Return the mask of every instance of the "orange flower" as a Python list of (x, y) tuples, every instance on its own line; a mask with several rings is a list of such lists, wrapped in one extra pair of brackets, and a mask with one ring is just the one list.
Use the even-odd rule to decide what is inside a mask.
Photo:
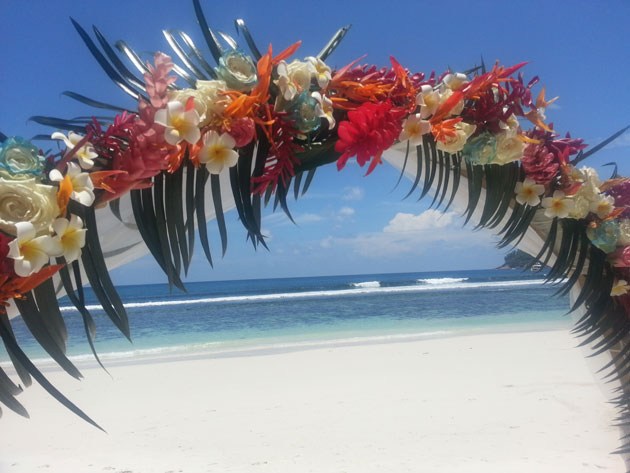
[(24, 298), (23, 294), (33, 289), (58, 272), (64, 265), (53, 265), (44, 267), (38, 272), (26, 277), (12, 277), (6, 274), (0, 275), (0, 305), (7, 306), (10, 298)]
[(451, 138), (456, 136), (457, 132), (455, 125), (463, 120), (461, 118), (453, 118), (434, 123), (431, 124), (431, 131), (437, 141), (447, 142), (447, 138)]

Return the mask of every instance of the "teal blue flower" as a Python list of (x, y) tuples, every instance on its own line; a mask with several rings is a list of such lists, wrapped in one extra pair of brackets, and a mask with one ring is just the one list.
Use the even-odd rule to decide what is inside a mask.
[(239, 50), (230, 50), (223, 54), (219, 61), (219, 65), (215, 70), (219, 78), (224, 81), (230, 89), (243, 92), (252, 90), (258, 84), (257, 70), (250, 56), (245, 54)]
[(30, 142), (19, 137), (10, 137), (0, 147), (0, 176), (9, 179), (24, 179), (36, 177), (42, 174), (45, 164), (45, 157), (39, 154), (39, 149)]
[(317, 130), (321, 122), (320, 116), (322, 115), (319, 102), (314, 98), (310, 96), (307, 92), (303, 92), (292, 101), (288, 106), (289, 118), (295, 122), (295, 128), (304, 133), (308, 133)]
[(488, 164), (493, 161), (496, 155), (496, 139), (493, 134), (486, 131), (468, 140), (464, 146), (462, 152), (465, 159), (471, 164), (478, 165)]
[(588, 237), (594, 245), (606, 253), (610, 253), (614, 251), (620, 234), (619, 226), (617, 220), (612, 220), (598, 224), (596, 228), (589, 227), (586, 232)]

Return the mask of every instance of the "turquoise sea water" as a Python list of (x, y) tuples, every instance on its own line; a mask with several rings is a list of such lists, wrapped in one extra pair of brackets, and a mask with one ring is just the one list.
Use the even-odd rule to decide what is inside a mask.
[[(187, 354), (208, 351), (246, 350), (256, 347), (296, 347), (324, 343), (348, 343), (449, 336), (464, 333), (557, 328), (569, 326), (567, 297), (552, 297), (556, 287), (542, 284), (542, 274), (515, 270), (476, 270), (439, 272), (358, 275), (187, 283), (188, 293), (169, 293), (167, 285), (122, 286), (118, 289), (129, 313), (133, 344), (126, 340), (111, 323), (90, 295), (88, 299), (97, 327), (96, 347), (103, 360)], [(68, 354), (76, 360), (91, 358), (80, 316), (67, 301), (61, 303), (68, 327)], [(16, 336), (27, 353), (34, 358), (46, 358), (46, 354), (35, 343), (21, 319), (17, 318), (12, 323)], [(6, 353), (0, 352), (0, 362), (7, 361)]]

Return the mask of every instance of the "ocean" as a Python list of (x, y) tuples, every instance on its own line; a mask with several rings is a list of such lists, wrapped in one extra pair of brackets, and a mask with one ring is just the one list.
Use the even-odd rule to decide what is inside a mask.
[[(334, 344), (383, 343), (394, 340), (432, 338), (498, 331), (539, 330), (569, 327), (568, 297), (552, 297), (557, 288), (543, 283), (542, 273), (516, 270), (454, 271), (288, 278), (186, 283), (188, 293), (170, 292), (166, 284), (122, 286), (118, 288), (129, 315), (133, 343), (124, 338), (107, 318), (88, 289), (87, 300), (97, 328), (95, 345), (103, 362), (167, 356), (186, 356), (210, 352), (220, 353), (270, 349), (297, 349)], [(68, 327), (68, 355), (75, 361), (92, 359), (80, 315), (64, 298), (60, 304)], [(20, 317), (11, 321), (16, 337), (27, 354), (38, 362), (45, 362), (48, 355), (37, 345)], [(8, 359), (5, 352), (0, 351), (0, 363), (6, 366)]]

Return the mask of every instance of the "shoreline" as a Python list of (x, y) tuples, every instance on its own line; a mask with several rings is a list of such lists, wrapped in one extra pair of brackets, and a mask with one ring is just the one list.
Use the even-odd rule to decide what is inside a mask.
[[(312, 338), (297, 339), (291, 335), (234, 340), (216, 341), (186, 345), (174, 345), (113, 352), (96, 352), (106, 367), (143, 365), (157, 363), (165, 363), (178, 361), (272, 355), (317, 349), (398, 343), (408, 343), (425, 340), (436, 340), (481, 335), (531, 333), (554, 331), (568, 331), (573, 323), (568, 316), (566, 320), (551, 319), (542, 321), (501, 323), (462, 328), (458, 327), (443, 330), (438, 327), (434, 330), (420, 331), (393, 331), (389, 333), (383, 333), (379, 330), (372, 330), (356, 334), (356, 331), (340, 332), (314, 333)], [(76, 355), (69, 355), (69, 359), (79, 368), (86, 369), (101, 368), (91, 353)], [(51, 358), (35, 358), (31, 359), (42, 372), (64, 372)], [(16, 376), (15, 371), (10, 361), (0, 363), (0, 367), (11, 376)]]
[(32, 415), (29, 421), (7, 411), (0, 423), (0, 471), (10, 473), (88, 473), (102, 471), (141, 473), (191, 472), (292, 473), (303, 471), (418, 472), (556, 472), (625, 471), (621, 457), (609, 454), (619, 446), (620, 431), (612, 426), (615, 410), (607, 401), (568, 329), (471, 335), (346, 346), (323, 346), (304, 350), (193, 359), (173, 359), (143, 364), (109, 366), (112, 378), (99, 369), (86, 368), (82, 383), (61, 372), (49, 371), (48, 378), (67, 396), (109, 432), (106, 436), (70, 413), (36, 385), (18, 396)]

